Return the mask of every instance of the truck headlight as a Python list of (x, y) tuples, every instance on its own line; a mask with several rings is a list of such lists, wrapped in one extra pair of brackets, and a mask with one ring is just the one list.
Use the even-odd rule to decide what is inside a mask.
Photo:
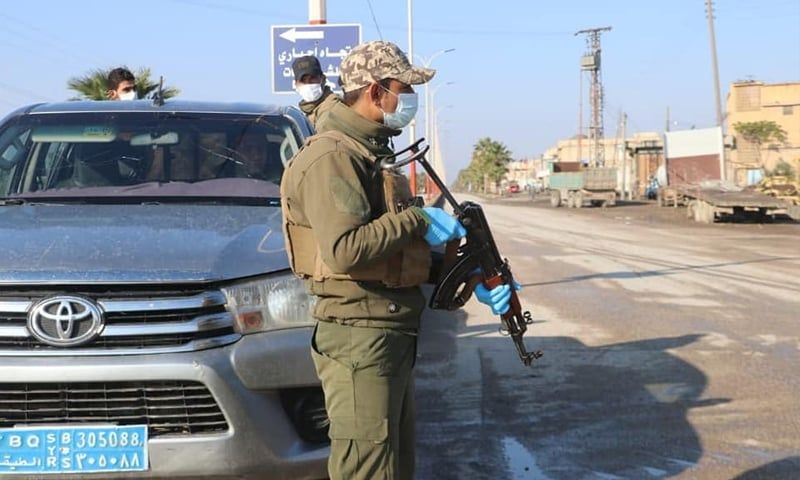
[(277, 329), (312, 325), (314, 321), (311, 315), (311, 309), (314, 303), (314, 297), (307, 294), (301, 280), (291, 273), (278, 275), (233, 285), (221, 289), (227, 299), (227, 306), (234, 316), (235, 329), (240, 333), (245, 334)]

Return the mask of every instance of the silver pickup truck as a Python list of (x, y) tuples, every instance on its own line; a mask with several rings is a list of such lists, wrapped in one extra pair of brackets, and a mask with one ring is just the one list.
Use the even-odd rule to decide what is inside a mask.
[(160, 106), (147, 101), (125, 102), (71, 102), (30, 106), (12, 113), (0, 123), (0, 474), (23, 478), (321, 478), (326, 476), (327, 426), (323, 397), (310, 359), (309, 340), (313, 323), (308, 311), (312, 300), (289, 270), (282, 235), (278, 188), (284, 164), (296, 153), (311, 130), (304, 116), (295, 108), (173, 101)]

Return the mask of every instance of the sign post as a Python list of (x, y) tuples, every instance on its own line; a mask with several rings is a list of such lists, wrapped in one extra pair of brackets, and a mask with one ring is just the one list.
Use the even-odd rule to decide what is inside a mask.
[(292, 64), (295, 58), (308, 55), (315, 56), (320, 62), (323, 72), (331, 83), (338, 89), (339, 67), (342, 59), (356, 46), (361, 42), (361, 24), (324, 24), (320, 25), (284, 25), (271, 27), (271, 59), (272, 93), (279, 94), (294, 94)]

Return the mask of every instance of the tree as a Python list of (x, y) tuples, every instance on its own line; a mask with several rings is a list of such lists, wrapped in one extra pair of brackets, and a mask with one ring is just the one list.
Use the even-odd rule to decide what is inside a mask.
[[(482, 179), (485, 179), (495, 184), (499, 183), (508, 171), (508, 164), (511, 160), (511, 153), (505, 145), (488, 137), (478, 140), (472, 153), (472, 164), (474, 164), (475, 175)], [(486, 194), (486, 186), (484, 185), (483, 190)]]
[(795, 170), (793, 166), (784, 160), (780, 160), (777, 164), (775, 168), (769, 175), (784, 176), (790, 179), (795, 179)]
[(486, 182), (490, 181), (496, 185), (500, 182), (508, 171), (507, 164), (512, 160), (511, 153), (505, 145), (488, 137), (481, 139), (475, 144), (470, 165), (459, 172), (456, 182), (457, 189), (465, 189), (471, 184), (473, 191), (479, 190), (486, 193)]
[(771, 142), (775, 142), (783, 144), (787, 141), (787, 133), (775, 121), (756, 121), (754, 122), (738, 122), (733, 125), (734, 129), (747, 141), (756, 146), (758, 157), (760, 163), (761, 157), (761, 151), (762, 145)]
[(756, 121), (754, 122), (738, 122), (733, 125), (735, 130), (742, 135), (742, 137), (760, 147), (762, 144), (773, 141), (783, 144), (787, 141), (787, 133), (775, 121)]
[[(108, 90), (107, 77), (111, 69), (96, 69), (83, 76), (79, 77), (74, 77), (68, 80), (67, 85), (69, 89), (76, 91), (79, 95), (71, 100), (107, 100), (106, 94)], [(137, 93), (137, 98), (144, 99), (156, 91), (159, 83), (150, 79), (151, 72), (149, 68), (145, 67), (139, 69), (134, 75), (136, 80), (135, 82)], [(165, 99), (173, 97), (179, 94), (180, 90), (174, 87), (165, 86), (162, 91)]]

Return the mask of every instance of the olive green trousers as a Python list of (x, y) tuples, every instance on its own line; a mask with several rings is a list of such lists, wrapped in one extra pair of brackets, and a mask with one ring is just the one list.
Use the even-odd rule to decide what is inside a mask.
[(318, 322), (312, 341), (312, 353), (317, 373), (321, 381), (330, 423), (331, 451), (327, 466), (331, 480), (405, 480), (414, 478), (415, 458), (414, 395), (413, 368), (416, 352), (416, 335), (396, 329), (355, 327), (326, 322)]

